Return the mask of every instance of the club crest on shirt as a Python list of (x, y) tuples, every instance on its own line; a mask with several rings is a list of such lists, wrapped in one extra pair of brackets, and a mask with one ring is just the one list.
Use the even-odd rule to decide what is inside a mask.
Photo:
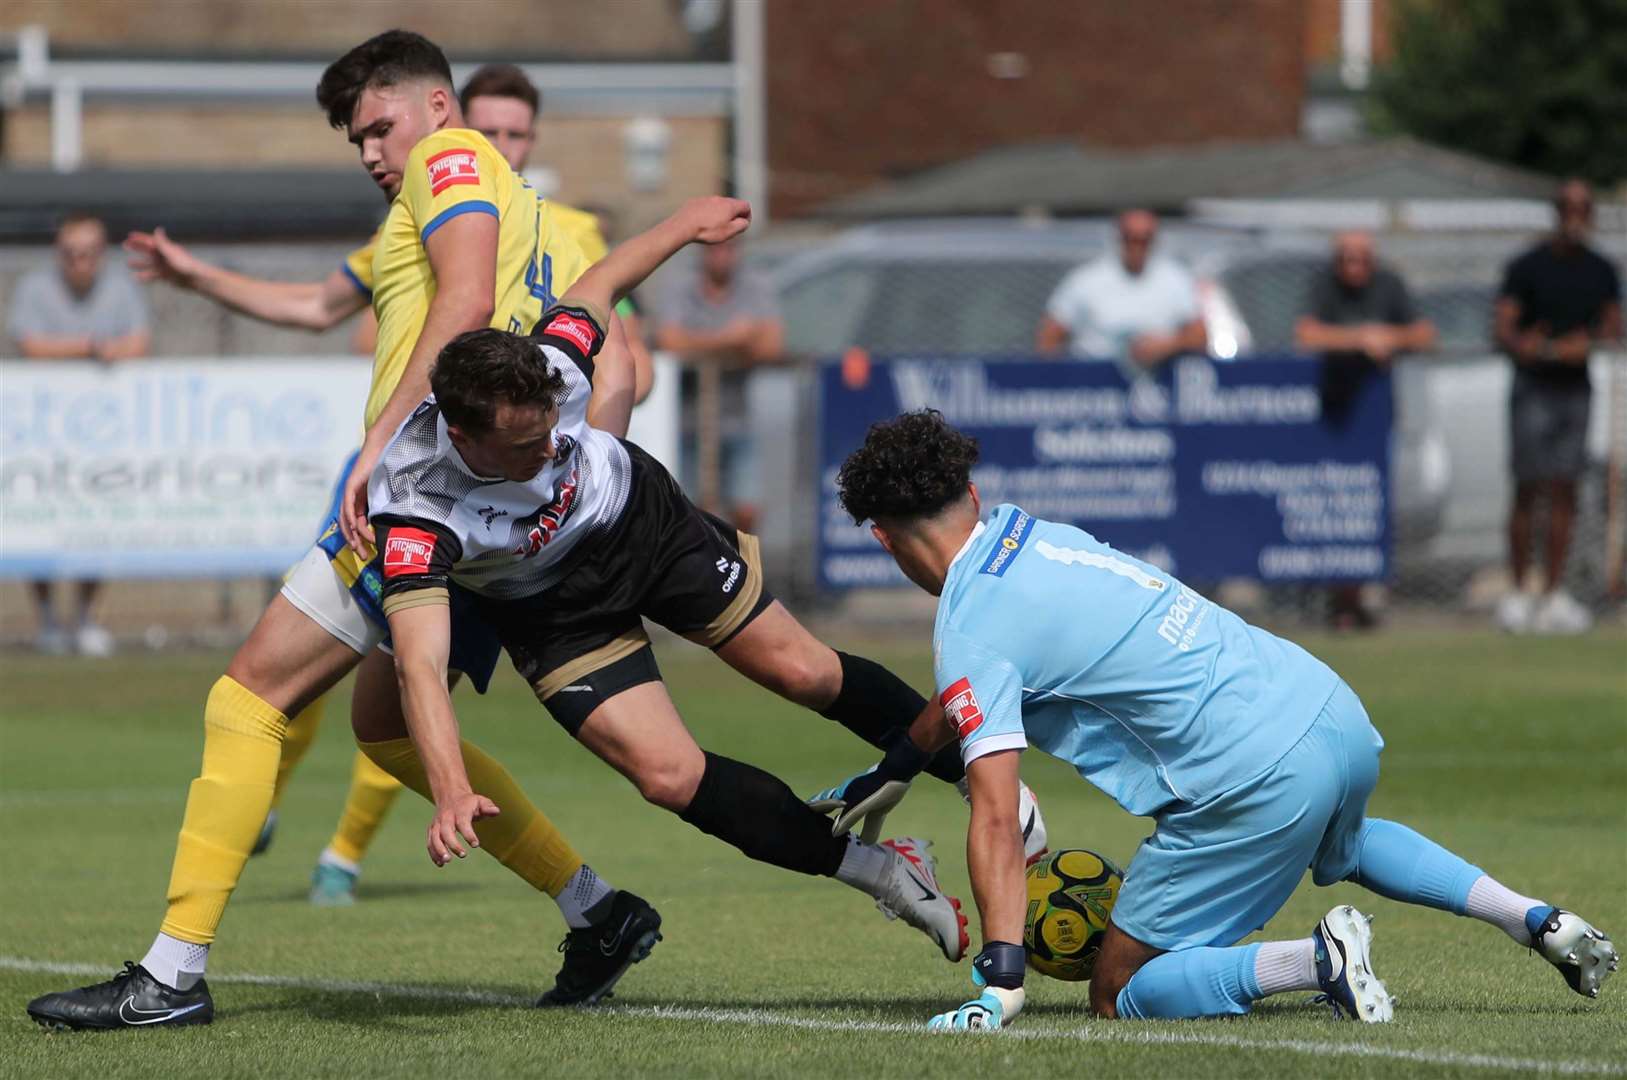
[(480, 181), (477, 155), (473, 150), (462, 148), (453, 148), (429, 157), (426, 162), (427, 173), (432, 197), (437, 196), (451, 186), (466, 184), (477, 185)]
[(962, 677), (947, 688), (940, 697), (940, 704), (946, 716), (956, 727), (959, 738), (963, 741), (976, 731), (982, 724), (984, 717), (968, 678)]

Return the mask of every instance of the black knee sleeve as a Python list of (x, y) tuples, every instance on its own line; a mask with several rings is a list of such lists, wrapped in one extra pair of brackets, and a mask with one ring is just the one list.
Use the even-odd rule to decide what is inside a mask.
[[(838, 723), (873, 746), (884, 750), (905, 733), (926, 704), (926, 700), (889, 670), (871, 660), (837, 651), (842, 670), (842, 684), (836, 700), (820, 714)], [(945, 782), (956, 782), (963, 778), (964, 770), (957, 747), (952, 744), (935, 754), (924, 770)]]
[(810, 875), (834, 876), (848, 844), (847, 837), (832, 837), (829, 819), (811, 810), (780, 779), (750, 765), (706, 752), (704, 774), (690, 803), (678, 816), (687, 823), (738, 848), (751, 859)]

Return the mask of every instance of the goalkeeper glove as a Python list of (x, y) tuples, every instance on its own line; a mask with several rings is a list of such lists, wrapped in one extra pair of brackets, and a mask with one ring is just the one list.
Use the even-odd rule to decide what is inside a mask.
[(1023, 980), (1024, 951), (1021, 946), (1003, 942), (988, 942), (974, 961), (972, 975), (973, 983), (983, 990), (980, 998), (965, 1003), (958, 1008), (932, 1017), (927, 1024), (930, 1031), (998, 1030), (1021, 1012), (1025, 999)]
[(831, 835), (842, 835), (850, 831), (857, 822), (864, 821), (859, 838), (866, 843), (874, 843), (879, 839), (886, 816), (905, 797), (911, 780), (927, 765), (931, 755), (917, 748), (906, 734), (901, 734), (888, 749), (880, 763), (832, 788), (826, 789), (809, 798), (806, 803), (821, 814), (837, 811)]

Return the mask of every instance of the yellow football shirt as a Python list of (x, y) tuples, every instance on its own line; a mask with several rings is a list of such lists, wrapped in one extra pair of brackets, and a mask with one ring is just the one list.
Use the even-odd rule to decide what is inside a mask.
[(341, 269), (357, 290), (370, 302), (373, 294), (375, 252), (382, 229), (382, 225), (363, 246), (350, 253), (342, 262)]
[(528, 334), (549, 305), (590, 265), (578, 244), (555, 220), (551, 209), (478, 132), (466, 129), (446, 129), (428, 136), (413, 148), (404, 169), (402, 186), (381, 229), (373, 263), (373, 304), (379, 325), (372, 380), (365, 411), (365, 424), (372, 425), (397, 385), (421, 333), (437, 287), (424, 242), (446, 222), (466, 213), (490, 214), (499, 224), (492, 327)]
[[(581, 248), (589, 266), (604, 258), (608, 251), (608, 246), (601, 231), (597, 217), (591, 213), (550, 199), (548, 204), (561, 229), (571, 234)], [(636, 313), (630, 297), (625, 297), (615, 305), (615, 312), (626, 318)]]

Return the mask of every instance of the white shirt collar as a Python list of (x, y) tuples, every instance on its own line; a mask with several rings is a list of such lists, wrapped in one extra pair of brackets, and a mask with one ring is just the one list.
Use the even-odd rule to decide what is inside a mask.
[(948, 569), (952, 569), (955, 564), (964, 556), (986, 529), (985, 522), (978, 521), (968, 537), (950, 563)]

